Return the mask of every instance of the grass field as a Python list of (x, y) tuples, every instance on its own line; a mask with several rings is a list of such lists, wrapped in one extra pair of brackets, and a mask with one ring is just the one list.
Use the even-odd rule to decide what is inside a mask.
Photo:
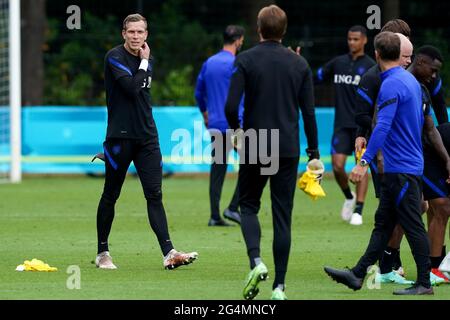
[[(96, 252), (96, 211), (104, 179), (81, 177), (39, 178), (26, 178), (20, 185), (0, 185), (0, 299), (225, 299), (240, 299), (245, 277), (249, 270), (245, 247), (239, 227), (223, 228), (206, 227), (209, 211), (207, 178), (172, 178), (163, 180), (164, 199), (172, 240), (179, 250), (197, 250), (200, 259), (193, 264), (170, 271), (164, 270), (158, 244), (148, 224), (145, 203), (139, 182), (136, 178), (128, 177), (116, 208), (116, 215), (110, 239), (110, 251), (119, 269), (114, 271), (97, 270), (93, 264)], [(364, 212), (364, 224), (360, 227), (351, 226), (340, 220), (339, 214), (343, 198), (334, 181), (326, 179), (323, 183), (327, 198), (314, 202), (297, 189), (293, 216), (292, 243), (287, 282), (288, 299), (399, 299), (391, 294), (398, 285), (382, 285), (380, 289), (369, 290), (366, 286), (359, 292), (354, 292), (330, 280), (323, 271), (324, 264), (338, 267), (353, 266), (367, 245), (373, 223), (373, 214), (377, 203), (370, 188)], [(261, 285), (257, 299), (270, 299), (273, 265), (271, 249), (272, 227), (268, 187), (264, 194), (260, 215), (262, 230), (262, 257), (269, 268), (270, 279)], [(16, 272), (16, 266), (33, 258), (38, 258), (58, 268), (58, 272), (48, 273)], [(81, 271), (81, 289), (69, 290), (66, 285), (68, 278), (67, 267), (77, 264)], [(407, 244), (405, 240), (402, 247), (402, 258), (409, 276), (415, 279), (415, 267)], [(421, 297), (418, 299), (450, 299), (450, 284), (435, 288), (435, 297)], [(224, 186), (222, 207), (226, 205), (234, 187), (235, 179), (228, 179)]]

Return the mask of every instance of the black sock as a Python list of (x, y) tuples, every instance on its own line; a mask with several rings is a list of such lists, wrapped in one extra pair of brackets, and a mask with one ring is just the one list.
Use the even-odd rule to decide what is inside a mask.
[(96, 253), (100, 254), (100, 253), (105, 251), (109, 251), (108, 242), (99, 242), (98, 245), (98, 252)]
[(443, 245), (441, 254), (442, 260), (445, 258), (446, 254), (446, 245)]
[(383, 274), (392, 272), (394, 263), (395, 251), (397, 251), (397, 249), (387, 246), (383, 252), (382, 256), (379, 263), (380, 271), (381, 274)]
[(364, 206), (364, 202), (361, 202), (357, 201), (356, 204), (354, 211), (354, 212), (360, 214), (358, 215), (362, 215), (362, 211)]
[(441, 256), (437, 257), (431, 257), (430, 255), (431, 264), (431, 268), (433, 269), (438, 268), (442, 261), (443, 260)]
[(395, 251), (393, 253), (393, 268), (394, 270), (398, 270), (401, 266), (402, 268), (402, 262), (400, 256), (400, 249), (394, 249)]
[(108, 239), (111, 229), (112, 224), (115, 214), (114, 206), (115, 204), (115, 200), (111, 200), (106, 196), (102, 196), (98, 207), (97, 216), (97, 227), (98, 249), (98, 254), (105, 251), (109, 251), (108, 244)]
[(343, 192), (347, 200), (349, 200), (353, 199), (353, 194), (352, 196), (351, 190), (348, 186), (346, 189), (342, 189)]
[(276, 272), (275, 274), (275, 278), (273, 283), (272, 290), (273, 290), (279, 286), (279, 285), (283, 285), (283, 290), (284, 292), (284, 288), (285, 278), (286, 272)]

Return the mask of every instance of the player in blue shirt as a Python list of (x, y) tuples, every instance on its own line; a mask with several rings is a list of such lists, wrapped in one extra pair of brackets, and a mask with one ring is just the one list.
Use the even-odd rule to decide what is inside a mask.
[[(239, 26), (232, 25), (227, 26), (223, 34), (224, 45), (222, 50), (208, 59), (203, 65), (198, 77), (195, 92), (195, 97), (204, 119), (205, 125), (208, 128), (211, 135), (212, 147), (212, 161), (210, 173), (210, 184), (209, 191), (211, 214), (208, 226), (230, 226), (230, 224), (223, 220), (220, 216), (219, 204), (223, 185), (227, 169), (227, 160), (229, 152), (233, 149), (231, 142), (226, 139), (226, 131), (229, 127), (225, 114), (225, 104), (227, 97), (231, 78), (234, 66), (235, 57), (237, 53), (243, 45), (245, 29)], [(238, 210), (239, 192), (238, 184), (228, 208), (225, 209), (223, 216), (228, 219), (240, 224), (240, 215)], [(241, 100), (240, 115), (242, 115), (243, 104)]]
[(354, 168), (350, 176), (351, 181), (357, 182), (361, 180), (367, 172), (368, 164), (375, 159), (377, 151), (381, 149), (384, 157), (384, 173), (380, 191), (380, 202), (375, 217), (375, 226), (365, 253), (353, 269), (341, 270), (325, 267), (325, 272), (334, 280), (356, 290), (361, 289), (368, 267), (372, 265), (380, 258), (397, 223), (401, 225), (409, 242), (417, 267), (417, 280), (412, 287), (393, 292), (398, 295), (414, 295), (433, 294), (429, 273), (431, 268), (429, 243), (425, 228), (421, 218), (421, 182), (424, 164), (422, 149), (422, 133), (424, 121), (423, 99), (421, 86), (413, 75), (399, 66), (400, 54), (400, 38), (392, 32), (382, 32), (375, 37), (374, 43), (377, 60), (380, 66), (382, 83), (377, 100), (378, 120), (365, 154), (358, 165)]

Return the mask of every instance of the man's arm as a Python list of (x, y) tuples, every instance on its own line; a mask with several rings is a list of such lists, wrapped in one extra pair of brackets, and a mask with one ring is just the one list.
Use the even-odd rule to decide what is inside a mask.
[(150, 49), (145, 42), (145, 48), (140, 49), (140, 53), (141, 63), (137, 72), (134, 76), (130, 69), (126, 66), (121, 57), (112, 55), (108, 56), (106, 62), (110, 68), (114, 77), (118, 82), (119, 84), (129, 96), (134, 97), (137, 95), (142, 88), (142, 85), (147, 75), (147, 70), (149, 65), (150, 53)]
[(379, 89), (378, 81), (380, 81), (370, 74), (365, 74), (361, 79), (356, 92), (356, 102), (355, 117), (355, 121), (357, 125), (357, 137), (367, 137), (372, 127), (372, 124), (375, 107), (375, 104)]
[[(369, 163), (376, 157), (377, 153), (383, 146), (391, 128), (393, 120), (397, 110), (398, 104), (398, 96), (393, 87), (386, 83), (385, 90), (381, 89), (377, 100), (379, 101), (378, 110), (378, 120), (368, 145), (367, 150), (362, 157), (362, 161)], [(360, 161), (353, 169), (350, 175), (350, 181), (356, 183), (360, 182), (367, 172), (368, 166), (362, 166)]]
[(320, 155), (318, 149), (318, 141), (317, 126), (315, 114), (314, 97), (313, 77), (311, 70), (309, 66), (304, 70), (305, 74), (302, 85), (299, 92), (298, 97), (300, 107), (302, 115), (304, 126), (305, 134), (307, 138), (308, 148), (306, 151), (309, 158), (309, 160), (315, 159), (319, 159)]
[(202, 114), (204, 121), (206, 127), (208, 127), (208, 122), (207, 101), (206, 84), (204, 79), (204, 75), (206, 70), (206, 63), (204, 63), (200, 72), (198, 76), (194, 95), (197, 102), (199, 108)]
[(236, 60), (235, 65), (232, 76), (229, 90), (227, 100), (225, 106), (225, 114), (230, 128), (235, 130), (240, 127), (239, 118), (239, 108), (242, 97), (245, 87), (245, 78), (244, 71), (242, 63), (238, 57)]
[[(447, 169), (450, 170), (450, 162), (450, 158), (446, 149), (443, 143), (441, 136), (439, 132), (434, 125), (433, 119), (431, 115), (425, 115), (424, 128), (424, 133), (433, 147), (436, 152), (439, 156), (446, 164)], [(449, 171), (449, 178), (450, 176), (450, 171)]]
[(357, 128), (355, 144), (355, 150), (356, 154), (361, 154), (363, 148), (366, 148), (367, 143), (367, 139), (372, 128), (375, 106), (375, 104), (379, 89), (379, 79), (370, 72), (363, 75), (356, 92), (356, 98), (355, 121), (357, 125)]
[(362, 158), (369, 163), (374, 159), (377, 153), (383, 146), (387, 136), (391, 128), (393, 120), (397, 110), (398, 104), (398, 96), (394, 88), (390, 88), (388, 83), (386, 83), (385, 90), (383, 93), (380, 89), (380, 93), (378, 98), (379, 102), (378, 107), (378, 120), (370, 140), (368, 144), (367, 149), (365, 153)]
[(435, 84), (430, 92), (431, 94), (432, 108), (433, 106), (434, 113), (439, 124), (445, 123), (448, 122), (448, 116), (443, 89), (442, 86), (442, 79), (438, 78)]
[(207, 103), (206, 86), (204, 78), (204, 76), (206, 69), (206, 63), (204, 63), (200, 72), (197, 78), (196, 86), (195, 91), (195, 98), (198, 104), (199, 109), (202, 113), (206, 111), (207, 111)]
[(316, 74), (314, 76), (313, 81), (314, 79), (314, 84), (320, 84), (331, 79), (332, 76), (334, 72), (334, 67), (335, 59), (337, 58), (334, 58), (318, 69)]

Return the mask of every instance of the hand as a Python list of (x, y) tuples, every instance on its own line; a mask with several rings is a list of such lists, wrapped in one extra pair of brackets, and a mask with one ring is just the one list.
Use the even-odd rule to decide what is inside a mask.
[(320, 154), (318, 149), (306, 149), (306, 151), (308, 158), (308, 162), (314, 159), (320, 159)]
[(450, 184), (450, 158), (446, 163), (446, 169), (448, 174), (448, 178), (446, 179), (446, 183), (449, 184)]
[(349, 177), (349, 179), (352, 183), (356, 184), (360, 182), (364, 177), (367, 174), (368, 166), (364, 166), (364, 167), (358, 164), (353, 168), (351, 173)]
[(144, 42), (144, 43), (143, 47), (139, 49), (139, 55), (141, 59), (144, 59), (149, 60), (151, 51), (147, 43), (148, 42)]
[(357, 137), (355, 141), (355, 154), (359, 153), (363, 150), (362, 149), (366, 148), (367, 142), (365, 138), (363, 137)]
[(241, 128), (237, 128), (231, 136), (231, 143), (233, 147), (239, 151), (241, 150), (242, 146), (242, 141), (244, 133), (244, 132)]
[(289, 46), (288, 49), (294, 53), (300, 56), (301, 54), (301, 47), (299, 46), (298, 45), (295, 51), (292, 49), (293, 48)]

